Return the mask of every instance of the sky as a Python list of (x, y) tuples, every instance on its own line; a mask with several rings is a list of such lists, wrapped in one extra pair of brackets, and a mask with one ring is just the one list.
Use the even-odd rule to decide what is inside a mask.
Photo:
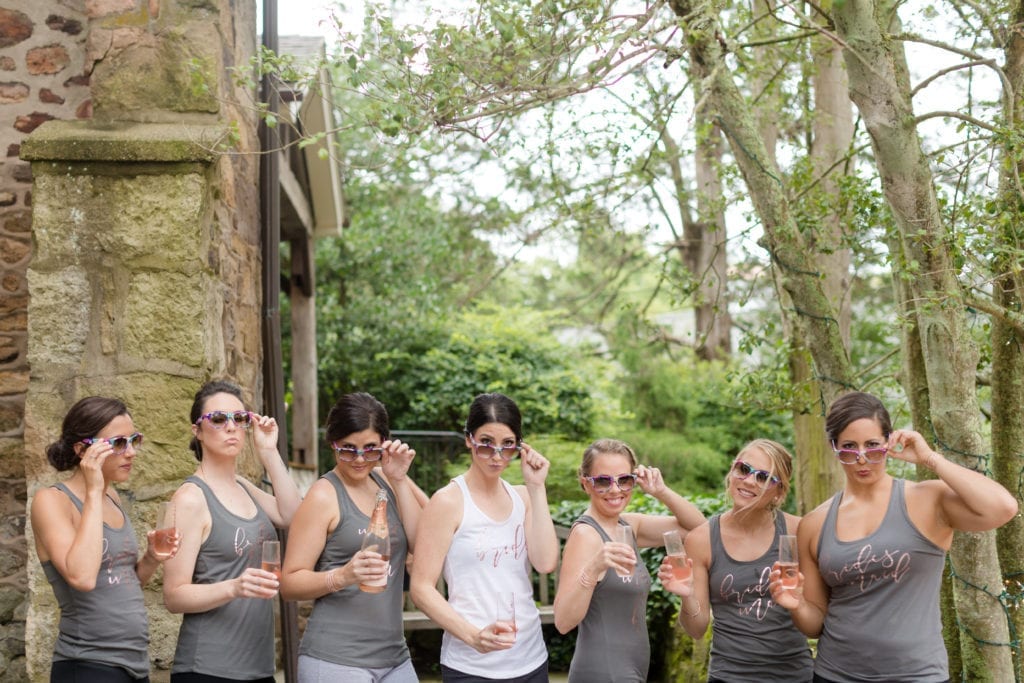
[[(279, 35), (301, 35), (310, 36), (321, 35), (328, 39), (336, 34), (330, 21), (331, 9), (337, 7), (337, 3), (330, 0), (278, 0), (278, 29)], [(258, 11), (262, 11), (262, 3), (258, 3)]]

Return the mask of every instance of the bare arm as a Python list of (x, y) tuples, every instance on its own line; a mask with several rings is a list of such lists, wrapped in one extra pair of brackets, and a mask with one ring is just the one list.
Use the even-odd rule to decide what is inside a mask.
[(273, 417), (256, 415), (253, 424), (253, 442), (258, 456), (265, 470), (273, 488), (273, 496), (246, 481), (243, 483), (277, 528), (288, 528), (301, 502), (301, 496), (277, 448), (278, 426)]
[(327, 573), (313, 570), (324, 549), (328, 535), (341, 520), (333, 486), (323, 479), (319, 479), (311, 487), (295, 515), (288, 537), (287, 549), (283, 564), (281, 582), (281, 596), (287, 600), (310, 600), (318, 598), (331, 592)]
[(671, 574), (671, 569), (667, 567), (659, 575), (666, 590), (682, 596), (678, 621), (692, 638), (701, 639), (709, 626), (711, 614), (710, 607), (709, 569), (711, 559), (710, 536), (710, 527), (705, 524), (689, 533), (684, 542), (688, 561), (691, 565), (692, 575), (691, 581), (665, 581)]
[(541, 573), (550, 573), (558, 566), (559, 544), (547, 502), (545, 482), (550, 466), (550, 462), (527, 444), (523, 444), (521, 463), (526, 494), (523, 498), (526, 506), (525, 530), (528, 556), (534, 569)]
[(31, 517), (40, 561), (49, 560), (69, 585), (80, 591), (91, 591), (95, 586), (102, 559), (103, 531), (103, 506), (106, 487), (102, 472), (103, 461), (113, 452), (108, 442), (100, 440), (80, 452), (79, 468), (83, 476), (86, 490), (80, 515), (69, 497), (58, 489), (48, 488), (40, 490), (33, 499)]
[(586, 524), (577, 524), (571, 531), (563, 554), (558, 587), (554, 602), (554, 615), (556, 628), (564, 634), (576, 627), (586, 616), (595, 587), (604, 577), (607, 569), (617, 566), (631, 566), (636, 561), (631, 549), (620, 543), (605, 543), (596, 530)]
[(422, 505), (420, 497), (423, 493), (407, 474), (408, 470), (415, 455), (415, 451), (399, 440), (385, 441), (383, 447), (385, 451), (381, 471), (394, 492), (397, 500), (397, 511), (407, 537), (410, 553), (414, 550), (415, 541)]
[(104, 491), (87, 491), (80, 516), (69, 497), (57, 489), (47, 488), (38, 491), (33, 499), (31, 511), (32, 526), (36, 539), (36, 546), (40, 561), (50, 561), (69, 585), (80, 591), (91, 591), (95, 586), (102, 559), (103, 531), (102, 507)]
[(623, 519), (628, 519), (636, 531), (637, 543), (639, 547), (659, 547), (664, 545), (663, 533), (672, 530), (679, 531), (683, 538), (691, 530), (706, 522), (704, 516), (693, 504), (665, 485), (660, 472), (657, 468), (641, 466), (637, 470), (637, 482), (645, 493), (651, 495), (668, 507), (673, 517), (635, 513), (622, 514)]
[(820, 573), (817, 557), (817, 543), (830, 501), (826, 502), (803, 518), (798, 527), (798, 541), (800, 570), (796, 588), (786, 589), (781, 586), (781, 572), (776, 566), (771, 573), (770, 588), (773, 600), (779, 605), (789, 610), (795, 626), (808, 637), (815, 638), (820, 635), (827, 612), (829, 596), (828, 589)]
[[(893, 457), (912, 463), (926, 466), (934, 471), (940, 480), (916, 483), (913, 487), (931, 498), (934, 503), (929, 503), (925, 508), (939, 510), (942, 524), (953, 530), (972, 532), (988, 531), (1003, 525), (1017, 514), (1018, 502), (1002, 485), (980, 473), (976, 472), (945, 459), (942, 455), (930, 449), (922, 435), (912, 430), (896, 430), (890, 435), (889, 452)], [(935, 535), (940, 535), (942, 530), (933, 530)], [(927, 527), (932, 520), (924, 520)]]

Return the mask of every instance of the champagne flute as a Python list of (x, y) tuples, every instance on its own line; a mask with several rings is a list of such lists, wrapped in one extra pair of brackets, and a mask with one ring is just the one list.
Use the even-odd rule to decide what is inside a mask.
[(515, 609), (515, 594), (511, 592), (503, 592), (497, 592), (496, 599), (496, 616), (495, 620), (496, 630), (505, 633), (511, 633), (513, 641), (517, 632)]
[(666, 551), (666, 557), (671, 567), (673, 577), (673, 581), (686, 581), (690, 579), (692, 574), (692, 567), (687, 562), (687, 556), (684, 547), (683, 540), (680, 534), (677, 530), (671, 530), (663, 533), (664, 542)]
[[(633, 549), (633, 534), (632, 527), (628, 524), (623, 525), (618, 525), (612, 538), (614, 542), (622, 543)], [(616, 567), (616, 574), (621, 577), (631, 577), (635, 568), (635, 561), (628, 571), (620, 569)]]
[(788, 589), (796, 588), (798, 581), (798, 557), (797, 536), (793, 535), (780, 535), (779, 539), (778, 554), (778, 563), (781, 575), (781, 584), (783, 588)]
[(279, 582), (280, 581), (281, 571), (280, 542), (276, 541), (264, 541), (262, 545), (262, 550), (261, 569), (273, 573)]
[(175, 507), (173, 502), (164, 502), (159, 505), (156, 521), (156, 527), (154, 537), (154, 551), (162, 556), (170, 553), (173, 547), (174, 538), (177, 532), (175, 518)]

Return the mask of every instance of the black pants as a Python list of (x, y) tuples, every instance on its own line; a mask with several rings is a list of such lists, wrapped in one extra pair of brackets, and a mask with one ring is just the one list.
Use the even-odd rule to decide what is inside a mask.
[(544, 664), (533, 671), (525, 675), (513, 678), (500, 679), (486, 678), (461, 672), (442, 665), (441, 666), (442, 679), (443, 683), (490, 683), (494, 681), (501, 681), (504, 683), (548, 683), (549, 679), (548, 672), (548, 662), (545, 660)]
[[(192, 672), (172, 674), (170, 678), (171, 683), (238, 683), (243, 679), (233, 679)], [(276, 683), (273, 676), (257, 679), (248, 679), (245, 683)]]
[(51, 663), (50, 683), (149, 683), (149, 677), (135, 678), (124, 668), (87, 661), (75, 660), (62, 660)]

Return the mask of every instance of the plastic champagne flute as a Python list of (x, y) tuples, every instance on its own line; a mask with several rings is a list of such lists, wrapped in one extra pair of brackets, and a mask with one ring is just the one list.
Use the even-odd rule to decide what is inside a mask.
[(273, 573), (278, 580), (280, 580), (281, 572), (280, 541), (264, 541), (262, 545), (262, 550), (261, 569)]
[(160, 503), (156, 521), (156, 527), (154, 537), (154, 550), (159, 554), (164, 555), (171, 552), (174, 538), (177, 532), (175, 518), (175, 505), (171, 502)]
[(677, 530), (671, 530), (663, 533), (664, 542), (666, 551), (666, 557), (671, 567), (673, 577), (673, 581), (685, 581), (691, 578), (692, 570), (691, 566), (687, 563), (687, 556), (684, 549), (683, 540), (680, 534)]
[[(617, 526), (614, 534), (612, 538), (613, 541), (625, 544), (631, 548), (633, 547), (633, 534), (632, 527), (628, 524)], [(621, 577), (629, 577), (633, 575), (633, 571), (635, 567), (635, 563), (627, 572), (616, 567), (616, 574)]]
[(793, 535), (780, 535), (779, 539), (778, 554), (778, 563), (781, 574), (781, 584), (783, 588), (788, 589), (796, 588), (798, 581), (799, 564), (798, 559), (797, 536)]

